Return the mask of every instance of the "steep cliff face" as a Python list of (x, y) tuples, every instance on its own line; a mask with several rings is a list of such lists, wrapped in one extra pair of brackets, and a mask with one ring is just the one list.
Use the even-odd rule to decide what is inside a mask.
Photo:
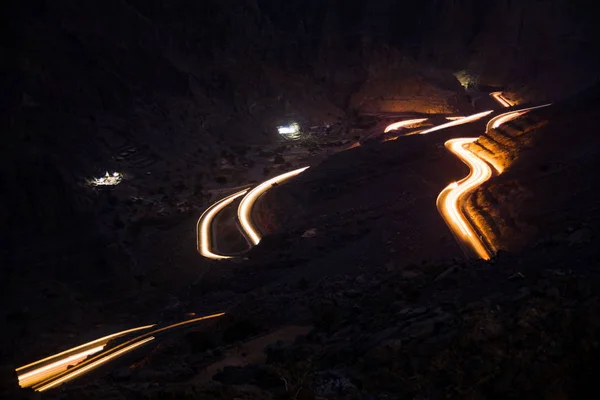
[(597, 39), (600, 32), (587, 11), (592, 9), (593, 3), (587, 0), (570, 1), (566, 0), (555, 0), (546, 2), (530, 1), (495, 0), (483, 2), (472, 0), (432, 2), (433, 16), (430, 20), (431, 33), (424, 42), (421, 52), (421, 60), (435, 60), (457, 69), (467, 69), (483, 84), (508, 86), (520, 94), (525, 101), (557, 100), (576, 93), (599, 78), (597, 71), (599, 59), (597, 55), (600, 44)]

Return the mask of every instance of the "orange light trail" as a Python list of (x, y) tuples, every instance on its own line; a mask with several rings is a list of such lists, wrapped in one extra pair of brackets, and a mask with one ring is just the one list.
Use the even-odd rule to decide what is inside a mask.
[(553, 103), (549, 103), (543, 105), (532, 107), (522, 109), (508, 112), (497, 116), (493, 118), (487, 123), (486, 128), (486, 134), (492, 129), (496, 129), (503, 124), (519, 117), (520, 116), (525, 114), (532, 110), (533, 110), (550, 106)]
[(458, 182), (454, 182), (444, 189), (438, 197), (437, 202), (438, 209), (449, 227), (460, 241), (468, 246), (480, 257), (484, 259), (490, 259), (492, 254), (486, 247), (482, 240), (475, 231), (460, 208), (461, 203), (467, 193), (487, 180), (492, 176), (492, 170), (487, 164), (473, 153), (465, 148), (466, 144), (474, 142), (478, 138), (460, 138), (446, 141), (445, 145), (450, 151), (458, 156), (464, 163), (470, 167), (470, 172), (467, 177)]
[(54, 387), (88, 372), (109, 361), (135, 349), (144, 344), (154, 339), (156, 334), (185, 325), (201, 321), (218, 317), (225, 315), (225, 313), (217, 313), (210, 315), (196, 318), (184, 321), (160, 328), (134, 338), (126, 342), (103, 353), (98, 354), (69, 370), (63, 370), (41, 381), (36, 382), (33, 386), (34, 390), (41, 391)]
[[(445, 141), (446, 148), (459, 157), (470, 169), (469, 175), (460, 181), (451, 183), (438, 196), (436, 204), (441, 215), (459, 242), (471, 248), (475, 254), (486, 260), (490, 258), (495, 250), (492, 243), (485, 244), (483, 238), (479, 236), (460, 208), (465, 197), (469, 192), (492, 177), (492, 169), (484, 160), (466, 148), (467, 144), (475, 142), (478, 138), (458, 138)], [(520, 116), (534, 109), (546, 107), (552, 104), (542, 105), (513, 111), (496, 116), (487, 123), (486, 132), (499, 127), (503, 124)], [(490, 158), (489, 162), (499, 174), (503, 168)]]
[(155, 337), (151, 336), (134, 343), (95, 361), (80, 368), (76, 369), (69, 373), (47, 384), (35, 388), (35, 390), (41, 392), (59, 385), (100, 366), (101, 365), (121, 355), (131, 351), (155, 339)]
[(504, 107), (510, 107), (514, 105), (504, 97), (502, 92), (494, 92), (489, 94)]
[(67, 369), (71, 365), (75, 365), (84, 360), (89, 356), (104, 350), (104, 344), (75, 354), (64, 358), (40, 368), (18, 376), (19, 386), (23, 388), (29, 387), (35, 384), (60, 373)]
[[(84, 360), (90, 355), (97, 353), (103, 350), (107, 343), (113, 339), (134, 332), (150, 328), (156, 325), (152, 324), (121, 331), (92, 341), (48, 357), (20, 367), (15, 370), (18, 374), (19, 385), (22, 387), (28, 387), (47, 379), (62, 372), (67, 369), (69, 365), (74, 365)], [(40, 368), (30, 369), (38, 365), (42, 365)]]

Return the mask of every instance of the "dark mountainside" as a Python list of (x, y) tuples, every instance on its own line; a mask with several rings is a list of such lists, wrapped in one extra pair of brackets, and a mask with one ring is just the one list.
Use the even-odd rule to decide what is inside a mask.
[[(419, 399), (423, 398), (490, 399), (519, 398), (578, 399), (593, 391), (597, 378), (599, 319), (598, 216), (595, 202), (578, 201), (579, 210), (560, 208), (547, 235), (528, 237), (523, 249), (509, 253), (502, 251), (491, 261), (435, 258), (451, 236), (434, 217), (435, 209), (418, 208), (418, 203), (433, 204), (426, 189), (431, 181), (429, 162), (436, 161), (445, 167), (446, 178), (464, 176), (466, 170), (438, 146), (448, 137), (468, 135), (466, 127), (441, 135), (413, 136), (404, 145), (400, 140), (343, 152), (297, 178), (295, 184), (274, 188), (264, 200), (300, 203), (282, 226), (251, 252), (246, 263), (219, 263), (181, 299), (185, 307), (205, 314), (216, 308), (228, 310), (230, 317), (162, 343), (140, 359), (105, 375), (70, 384), (65, 392), (48, 391), (47, 398), (102, 398), (140, 396), (147, 398), (260, 399)], [(556, 153), (546, 151), (564, 138), (561, 125), (570, 114), (581, 116), (600, 109), (600, 92), (596, 89), (586, 101), (577, 100), (554, 120), (552, 112), (529, 115), (527, 121), (517, 120), (522, 128), (550, 117), (548, 123), (531, 134), (540, 136), (534, 148), (518, 143), (515, 153), (520, 161), (532, 156), (533, 162), (513, 164), (510, 168), (520, 168), (519, 182), (540, 181), (540, 168), (556, 158)], [(586, 181), (585, 194), (598, 194), (596, 169), (588, 169), (571, 159), (594, 161), (593, 153), (584, 142), (573, 143), (557, 163), (562, 167), (545, 169), (557, 187), (566, 187), (576, 172)], [(574, 191), (549, 202), (541, 184), (531, 186), (540, 216), (555, 211), (558, 201), (572, 201), (579, 194)], [(412, 152), (423, 153), (426, 148), (427, 159), (415, 160), (402, 182), (398, 178)], [(426, 239), (431, 247), (415, 250), (423, 261), (411, 262), (412, 247), (420, 245)], [(570, 119), (571, 129), (585, 129), (587, 119)], [(503, 175), (493, 179), (485, 186), (506, 185)], [(349, 203), (350, 194), (363, 195), (358, 205)], [(412, 207), (421, 218), (417, 226), (411, 218)], [(348, 157), (358, 167), (348, 171)], [(340, 183), (335, 186), (322, 184), (324, 179)], [(414, 192), (404, 189), (409, 184), (420, 189)], [(390, 192), (390, 197), (366, 194)]]
[[(437, 194), (449, 181), (465, 176), (467, 169), (440, 145), (447, 138), (482, 134), (481, 123), (431, 136), (361, 147), (333, 156), (289, 185), (266, 195), (261, 217), (275, 233), (248, 254), (247, 262), (213, 264), (195, 253), (194, 226), (201, 211), (218, 197), (212, 190), (259, 180), (253, 171), (254, 155), (280, 144), (275, 127), (295, 120), (303, 126), (325, 126), (350, 141), (361, 116), (396, 112), (469, 113), (474, 109), (461, 83), (502, 88), (522, 102), (558, 101), (573, 95), (598, 80), (600, 32), (589, 1), (427, 1), (209, 0), (203, 1), (115, 0), (90, 2), (29, 0), (8, 2), (0, 21), (5, 31), (2, 62), (0, 213), (2, 317), (3, 322), (1, 364), (15, 367), (79, 342), (79, 337), (164, 318), (174, 301), (178, 315), (227, 309), (232, 317), (218, 324), (213, 338), (202, 332), (162, 345), (125, 379), (108, 376), (99, 391), (84, 384), (72, 398), (128, 397), (131, 390), (154, 398), (165, 395), (210, 398), (364, 398), (366, 392), (403, 398), (467, 398), (529, 396), (546, 389), (546, 398), (577, 398), (578, 380), (594, 379), (581, 373), (597, 357), (597, 300), (593, 294), (597, 279), (597, 225), (595, 163), (593, 117), (598, 108), (596, 90), (572, 99), (567, 111), (538, 114), (548, 124), (496, 149), (499, 155), (511, 151), (516, 163), (503, 175), (479, 189), (472, 198), (505, 250), (494, 263), (465, 261), (434, 206)], [(237, 343), (287, 324), (313, 326), (316, 330), (289, 347), (276, 348), (255, 368), (230, 371), (209, 386), (201, 372)], [(91, 187), (87, 181), (107, 171), (121, 171), (126, 179), (111, 191)], [(574, 131), (586, 133), (560, 152)], [(174, 368), (158, 367), (153, 358), (168, 359)], [(552, 198), (545, 208), (536, 206), (540, 198)], [(380, 376), (372, 376), (378, 364), (386, 366)], [(543, 382), (556, 377), (556, 384), (547, 389)], [(582, 190), (568, 191), (575, 181)]]

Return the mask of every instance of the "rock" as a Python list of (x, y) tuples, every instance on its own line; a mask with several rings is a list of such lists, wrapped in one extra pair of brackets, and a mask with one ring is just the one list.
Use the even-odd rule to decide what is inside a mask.
[(393, 336), (398, 332), (398, 328), (397, 327), (393, 327), (381, 331), (371, 336), (366, 342), (366, 348), (368, 349), (373, 347), (388, 339)]
[(217, 345), (217, 339), (215, 335), (212, 331), (204, 332), (206, 331), (191, 331), (193, 332), (188, 332), (185, 336), (186, 341), (189, 343), (192, 354), (193, 353), (203, 352)]
[(315, 237), (317, 233), (317, 229), (316, 228), (312, 228), (306, 231), (302, 234), (302, 238), (310, 238)]
[(420, 321), (414, 323), (409, 326), (403, 333), (413, 338), (421, 338), (430, 336), (434, 333), (437, 325), (445, 323), (453, 317), (449, 314), (443, 313), (430, 318)]
[(584, 244), (591, 242), (594, 236), (594, 232), (591, 228), (587, 227), (583, 227), (576, 230), (569, 235), (568, 240), (569, 244), (574, 245)]
[(14, 368), (10, 365), (0, 365), (0, 394), (3, 395), (6, 393), (14, 393), (12, 392), (20, 390), (17, 375)]
[(399, 314), (408, 318), (410, 318), (424, 314), (428, 311), (427, 307), (418, 307), (416, 308), (405, 308), (399, 311)]
[(254, 321), (248, 320), (241, 320), (233, 323), (231, 326), (227, 327), (223, 333), (223, 340), (228, 343), (234, 342), (236, 341), (245, 339), (258, 333), (260, 329)]
[(289, 346), (279, 339), (276, 343), (272, 343), (266, 346), (264, 351), (267, 356), (267, 363), (271, 364), (272, 363), (281, 362), (285, 360)]
[(350, 289), (344, 292), (344, 295), (349, 298), (353, 299), (357, 298), (361, 296), (361, 294), (359, 291)]
[(514, 301), (518, 301), (530, 295), (530, 291), (529, 289), (525, 287), (521, 287), (518, 292), (512, 299)]
[(213, 376), (213, 380), (218, 381), (226, 385), (242, 385), (246, 384), (258, 386), (263, 389), (270, 389), (277, 388), (284, 385), (283, 381), (277, 374), (275, 370), (269, 367), (260, 365), (254, 365), (256, 366), (239, 367), (227, 366), (220, 372)]
[(436, 282), (444, 279), (455, 271), (457, 270), (457, 266), (453, 266), (447, 269), (436, 277), (434, 281), (436, 281)]
[(356, 388), (347, 377), (337, 371), (329, 370), (324, 371), (320, 371), (314, 374), (314, 392), (316, 396), (322, 397), (326, 397), (343, 395), (355, 390)]
[(314, 400), (316, 397), (314, 391), (308, 388), (304, 387), (302, 387), (298, 392), (295, 398), (298, 400)]
[(402, 341), (399, 339), (391, 339), (382, 343), (367, 353), (366, 357), (371, 364), (376, 367), (382, 365), (390, 363), (397, 355), (401, 351), (402, 347)]
[(552, 287), (546, 290), (546, 295), (551, 298), (556, 299), (560, 298), (560, 291), (556, 287)]
[(121, 367), (123, 368), (119, 368), (114, 371), (113, 370), (112, 377), (116, 380), (120, 381), (124, 380), (128, 380), (131, 377), (132, 373), (130, 369), (126, 367)]
[(410, 280), (417, 278), (421, 276), (421, 273), (417, 271), (411, 271), (407, 270), (401, 272), (401, 277), (405, 279)]
[(254, 378), (254, 372), (251, 368), (247, 368), (234, 366), (226, 366), (223, 370), (214, 375), (212, 379), (226, 385), (234, 385), (249, 384)]

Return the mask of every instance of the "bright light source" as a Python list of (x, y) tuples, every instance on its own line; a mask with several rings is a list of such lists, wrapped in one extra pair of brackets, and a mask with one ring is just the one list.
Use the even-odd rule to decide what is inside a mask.
[(90, 181), (91, 184), (95, 186), (106, 186), (117, 185), (121, 182), (123, 177), (121, 173), (117, 172), (112, 172), (114, 173), (110, 174), (107, 171), (104, 176), (99, 178), (92, 178)]
[(456, 120), (439, 125), (433, 127), (423, 131), (419, 132), (421, 134), (425, 134), (443, 129), (468, 123), (479, 119), (484, 117), (493, 112), (493, 110), (489, 110), (491, 111), (487, 111), (475, 114)]
[(293, 123), (287, 126), (279, 126), (278, 129), (279, 134), (286, 135), (296, 135), (299, 133), (300, 129), (299, 125), (297, 123)]
[(398, 122), (389, 125), (385, 128), (384, 133), (385, 133), (402, 128), (414, 127), (414, 126), (418, 125), (427, 120), (427, 118), (422, 118), (420, 119), (411, 119)]

